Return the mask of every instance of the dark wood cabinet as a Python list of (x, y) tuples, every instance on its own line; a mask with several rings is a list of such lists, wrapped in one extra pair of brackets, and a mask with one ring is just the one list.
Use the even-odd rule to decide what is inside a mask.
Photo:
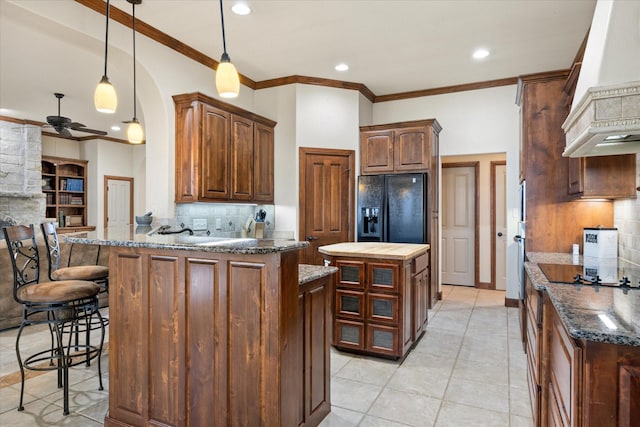
[(299, 409), (299, 415), (298, 426), (317, 426), (331, 410), (330, 389), (330, 347), (332, 327), (331, 318), (331, 295), (333, 275), (331, 275), (300, 285), (299, 294), (300, 327), (299, 331), (303, 349), (301, 367), (298, 371), (303, 372), (302, 379), (302, 404)]
[(363, 254), (352, 257), (338, 256), (330, 256), (332, 264), (338, 268), (334, 298), (334, 328), (333, 345), (338, 349), (394, 358), (402, 358), (421, 336), (424, 332), (428, 316), (427, 283), (429, 259), (428, 251), (407, 259), (386, 259), (368, 258)]
[(360, 131), (361, 175), (376, 174), (421, 172), (425, 172), (434, 166), (433, 161), (438, 162), (438, 157), (434, 159), (432, 154), (433, 146), (437, 144), (437, 139), (441, 128), (437, 120), (427, 120), (361, 127)]
[(634, 426), (640, 418), (640, 405), (637, 398), (640, 391), (640, 347), (598, 342), (572, 338), (547, 293), (535, 289), (527, 276), (526, 291), (526, 327), (525, 340), (527, 356), (527, 374), (534, 426), (542, 427), (553, 426), (582, 426), (589, 427), (612, 426)]
[(547, 411), (549, 424), (558, 423), (563, 426), (577, 426), (582, 425), (581, 418), (581, 394), (583, 389), (582, 368), (583, 364), (582, 355), (582, 348), (570, 337), (552, 304), (546, 303), (545, 325), (547, 352), (546, 356), (547, 364), (547, 371), (546, 376), (548, 383)]
[(41, 164), (42, 174), (42, 190), (46, 198), (46, 218), (58, 221), (58, 232), (62, 233), (76, 231), (84, 231), (96, 229), (92, 226), (88, 226), (87, 209), (88, 204), (87, 181), (87, 174), (88, 162), (84, 160), (47, 156), (42, 156)]
[(176, 202), (209, 202), (228, 201), (273, 203), (274, 135), (275, 122), (199, 93), (192, 93), (174, 96), (176, 116), (176, 195)]
[(636, 183), (635, 179), (636, 165), (636, 156), (632, 154), (622, 155), (602, 156), (575, 158), (568, 158), (568, 194), (574, 198), (608, 198), (615, 199), (636, 197)]
[(298, 251), (248, 255), (129, 247), (111, 247), (109, 268), (112, 273), (110, 304), (109, 410), (105, 418), (105, 426), (140, 426), (144, 425), (191, 426), (316, 426), (330, 410), (330, 360), (329, 347), (331, 330), (330, 303), (331, 277), (325, 277), (299, 285)]
[[(368, 126), (360, 126), (360, 163), (361, 175), (370, 175), (412, 173), (428, 173), (427, 203), (428, 227), (427, 233), (428, 243), (439, 242), (439, 213), (438, 208), (440, 177), (439, 134), (442, 129), (436, 119), (421, 120)], [(429, 308), (433, 307), (440, 296), (439, 291), (439, 272), (437, 268), (433, 268), (428, 276), (427, 297)], [(439, 254), (438, 245), (432, 243), (430, 253), (430, 265), (435, 266), (439, 265)]]

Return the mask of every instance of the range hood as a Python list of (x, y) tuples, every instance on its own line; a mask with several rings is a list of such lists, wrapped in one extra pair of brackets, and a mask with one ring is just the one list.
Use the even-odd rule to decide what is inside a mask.
[(595, 9), (591, 28), (587, 42), (571, 110), (562, 127), (566, 136), (566, 144), (563, 156), (572, 157), (580, 157), (636, 153), (640, 153), (640, 1), (614, 0), (598, 0)]

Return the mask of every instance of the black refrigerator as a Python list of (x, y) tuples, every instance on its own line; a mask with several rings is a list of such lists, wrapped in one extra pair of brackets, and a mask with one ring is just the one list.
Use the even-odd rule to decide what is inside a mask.
[(357, 203), (358, 225), (357, 240), (361, 242), (370, 242), (374, 241), (405, 243), (429, 243), (428, 226), (427, 185), (428, 175), (420, 173), (413, 174), (377, 175), (364, 175), (358, 177), (358, 198)]

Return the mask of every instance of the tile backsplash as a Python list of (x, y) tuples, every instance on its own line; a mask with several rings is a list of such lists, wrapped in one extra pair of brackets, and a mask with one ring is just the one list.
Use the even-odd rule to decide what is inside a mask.
[[(614, 202), (614, 223), (618, 230), (618, 251), (619, 257), (632, 262), (636, 264), (640, 264), (640, 198), (620, 200)], [(640, 154), (636, 154), (636, 185), (640, 187)]]
[(199, 228), (194, 226), (194, 220), (206, 220), (207, 225), (206, 230), (194, 230), (194, 234), (209, 234), (213, 236), (226, 237), (245, 237), (247, 233), (253, 225), (250, 220), (255, 218), (257, 212), (262, 209), (266, 212), (264, 238), (273, 238), (275, 226), (274, 213), (275, 212), (274, 205), (249, 205), (245, 204), (207, 203), (187, 203), (176, 205), (175, 218), (170, 221), (169, 225), (179, 227), (184, 223), (184, 227)]

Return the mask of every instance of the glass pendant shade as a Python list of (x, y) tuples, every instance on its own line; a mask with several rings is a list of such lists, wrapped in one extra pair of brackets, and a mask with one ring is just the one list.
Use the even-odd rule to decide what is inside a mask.
[(216, 70), (216, 88), (219, 95), (224, 98), (234, 98), (239, 95), (240, 85), (238, 72), (233, 64), (229, 61), (222, 60), (219, 64)]
[(135, 144), (139, 144), (143, 142), (144, 136), (144, 132), (138, 120), (134, 118), (129, 124), (127, 130), (127, 134), (128, 142)]
[(94, 103), (95, 107), (98, 112), (112, 114), (116, 112), (118, 99), (115, 89), (106, 76), (103, 76), (95, 90), (94, 97)]

